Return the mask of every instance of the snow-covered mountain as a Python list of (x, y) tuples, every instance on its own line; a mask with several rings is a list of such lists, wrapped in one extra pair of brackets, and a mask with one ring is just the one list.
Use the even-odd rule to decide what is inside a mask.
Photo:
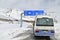
[[(3, 18), (3, 19), (8, 19), (8, 20), (11, 19), (11, 20), (20, 20), (21, 17), (21, 14), (23, 11), (20, 10), (20, 9), (12, 9), (10, 8), (10, 9), (0, 9), (0, 18)], [(45, 10), (46, 13), (53, 17), (60, 23), (59, 19), (60, 20), (59, 15), (60, 15), (60, 13), (57, 7), (57, 9), (58, 11), (55, 10), (53, 10), (54, 8), (52, 8), (48, 10), (48, 9)], [(35, 17), (28, 16), (28, 17), (23, 15), (23, 18), (22, 18), (23, 20), (28, 20), (28, 21), (34, 20)], [(52, 10), (53, 10), (53, 11)]]

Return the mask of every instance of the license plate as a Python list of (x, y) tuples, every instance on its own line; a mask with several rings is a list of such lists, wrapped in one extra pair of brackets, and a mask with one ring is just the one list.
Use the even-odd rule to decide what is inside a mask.
[(47, 31), (42, 31), (45, 32)]

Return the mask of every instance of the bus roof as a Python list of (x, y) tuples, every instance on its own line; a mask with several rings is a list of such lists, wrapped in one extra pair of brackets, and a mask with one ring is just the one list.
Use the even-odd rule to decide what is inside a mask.
[(40, 15), (37, 15), (37, 18), (47, 17), (48, 18), (54, 18), (50, 16), (46, 16), (44, 15), (45, 16)]

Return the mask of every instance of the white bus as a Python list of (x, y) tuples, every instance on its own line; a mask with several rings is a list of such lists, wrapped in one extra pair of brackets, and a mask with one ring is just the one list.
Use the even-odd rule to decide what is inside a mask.
[(35, 23), (34, 22), (33, 32), (34, 36), (54, 36), (55, 31), (54, 30), (54, 22), (52, 17), (48, 16), (38, 16), (40, 15), (36, 16)]

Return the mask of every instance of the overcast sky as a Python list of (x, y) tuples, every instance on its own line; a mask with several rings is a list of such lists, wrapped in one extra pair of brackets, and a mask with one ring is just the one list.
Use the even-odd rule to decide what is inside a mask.
[(38, 8), (36, 9), (41, 8), (46, 8), (50, 6), (50, 7), (53, 6), (58, 6), (56, 5), (60, 6), (60, 0), (0, 0), (0, 7), (3, 8), (10, 8), (8, 7), (15, 8), (13, 7), (18, 8)]
[(48, 10), (48, 8), (50, 12), (51, 10), (54, 11), (58, 10), (59, 12), (60, 8), (60, 0), (0, 0), (0, 8), (18, 8), (22, 10), (27, 9), (41, 9)]

